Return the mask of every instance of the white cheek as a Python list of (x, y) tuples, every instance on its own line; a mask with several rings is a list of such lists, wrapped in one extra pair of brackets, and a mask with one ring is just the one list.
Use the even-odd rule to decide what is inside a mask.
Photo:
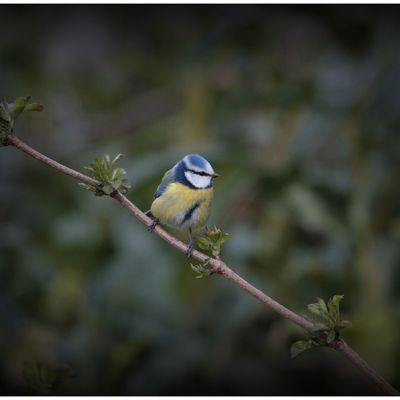
[(189, 171), (185, 171), (185, 175), (187, 179), (194, 187), (199, 188), (205, 188), (211, 185), (211, 177), (207, 176), (201, 176), (197, 174), (195, 174)]

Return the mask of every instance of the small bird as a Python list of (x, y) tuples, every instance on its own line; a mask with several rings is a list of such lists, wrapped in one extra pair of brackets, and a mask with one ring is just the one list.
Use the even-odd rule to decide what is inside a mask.
[(192, 254), (194, 242), (192, 235), (192, 231), (199, 229), (205, 225), (209, 217), (213, 198), (213, 181), (218, 175), (207, 160), (198, 154), (189, 154), (179, 161), (169, 170), (164, 175), (154, 195), (154, 200), (149, 211), (146, 214), (155, 218), (149, 230), (154, 230), (155, 226), (159, 223), (167, 225), (181, 230), (188, 229), (190, 239), (186, 253), (189, 258)]

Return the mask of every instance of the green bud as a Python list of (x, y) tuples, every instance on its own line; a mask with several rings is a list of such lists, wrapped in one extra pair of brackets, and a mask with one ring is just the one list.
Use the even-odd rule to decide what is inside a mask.
[(326, 336), (326, 341), (328, 345), (332, 343), (335, 339), (336, 338), (336, 334), (335, 330), (330, 330), (328, 333), (327, 338)]
[(122, 168), (117, 168), (113, 169), (113, 165), (121, 159), (122, 154), (118, 154), (112, 161), (109, 155), (105, 154), (102, 159), (96, 159), (89, 165), (91, 166), (83, 167), (92, 173), (90, 174), (98, 181), (102, 184), (102, 192), (99, 191), (99, 189), (91, 190), (97, 195), (109, 195), (117, 190), (124, 194), (130, 189), (130, 185), (126, 178), (121, 178), (126, 175), (126, 171)]
[(309, 349), (317, 346), (318, 344), (312, 340), (299, 340), (292, 344), (290, 351), (290, 355), (292, 359), (296, 357), (303, 352)]
[(42, 104), (36, 103), (30, 103), (25, 107), (25, 111), (29, 112), (34, 111), (40, 112), (43, 111), (44, 107)]
[(10, 109), (10, 113), (12, 120), (14, 120), (18, 118), (18, 117), (24, 110), (31, 97), (32, 96), (25, 96), (17, 99), (11, 104)]

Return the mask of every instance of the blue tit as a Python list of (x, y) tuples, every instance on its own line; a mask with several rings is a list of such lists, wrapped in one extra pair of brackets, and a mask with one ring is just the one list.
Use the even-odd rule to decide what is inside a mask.
[(154, 221), (150, 228), (152, 231), (158, 223), (160, 223), (181, 230), (188, 229), (190, 239), (186, 255), (191, 256), (194, 244), (192, 232), (204, 226), (209, 218), (213, 196), (213, 180), (218, 176), (208, 161), (198, 154), (189, 154), (179, 161), (169, 170), (164, 175), (155, 193), (153, 202), (150, 209), (146, 214), (153, 217)]

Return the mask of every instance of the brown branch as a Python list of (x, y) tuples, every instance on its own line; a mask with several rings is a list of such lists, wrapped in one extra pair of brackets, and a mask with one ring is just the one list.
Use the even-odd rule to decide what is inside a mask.
[(68, 175), (81, 182), (91, 186), (101, 188), (100, 182), (61, 164), (56, 161), (49, 158), (26, 144), (13, 134), (12, 135), (8, 135), (4, 142), (5, 145), (11, 145), (15, 147), (34, 158), (42, 162), (64, 174)]
[[(295, 313), (273, 299), (252, 285), (228, 267), (217, 255), (212, 258), (194, 249), (192, 257), (201, 262), (208, 260), (213, 272), (222, 276), (229, 280), (246, 291), (255, 298), (279, 314), (284, 318), (289, 320), (314, 335), (312, 322)], [(101, 183), (96, 180), (63, 165), (51, 159), (30, 147), (13, 134), (7, 137), (4, 144), (13, 146), (34, 158), (63, 173), (77, 180), (86, 184), (97, 188), (101, 190)], [(400, 393), (383, 378), (378, 372), (371, 368), (365, 360), (357, 353), (343, 340), (339, 338), (331, 344), (331, 347), (342, 353), (360, 370), (373, 382), (380, 388), (383, 393), (393, 395), (399, 395)], [(116, 191), (109, 195), (117, 201), (143, 223), (149, 227), (152, 223), (152, 219), (148, 217), (125, 196)], [(184, 253), (187, 251), (187, 245), (170, 234), (159, 226), (155, 226), (154, 232), (173, 247)]]
[(399, 396), (400, 392), (389, 383), (376, 371), (355, 351), (344, 341), (344, 340), (340, 339), (333, 343), (332, 349), (333, 348), (342, 353), (360, 370), (376, 384), (376, 386), (380, 388), (383, 393), (390, 395)]

